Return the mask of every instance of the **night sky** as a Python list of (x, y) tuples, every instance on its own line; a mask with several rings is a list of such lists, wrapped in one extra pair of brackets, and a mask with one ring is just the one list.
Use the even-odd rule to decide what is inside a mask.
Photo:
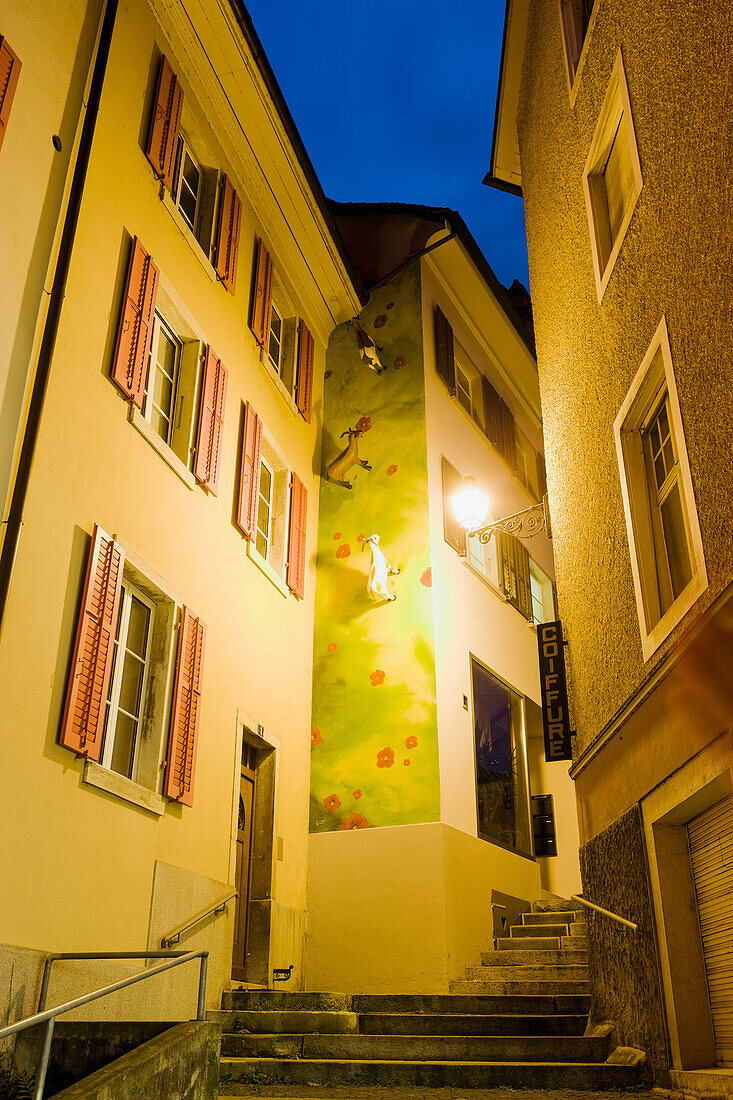
[(507, 286), (516, 276), (527, 286), (527, 264), (522, 201), (481, 184), (489, 163), (504, 16), (504, 0), (321, 0), (310, 3), (292, 0), (244, 0), (327, 197), (342, 201), (390, 201), (449, 207), (459, 211), (500, 280)]

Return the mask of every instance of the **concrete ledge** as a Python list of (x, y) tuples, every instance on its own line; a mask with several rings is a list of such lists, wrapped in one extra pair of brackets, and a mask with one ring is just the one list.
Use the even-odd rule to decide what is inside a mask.
[(218, 1094), (219, 1058), (221, 1033), (218, 1025), (210, 1022), (198, 1021), (176, 1025), (58, 1094), (55, 1100), (129, 1100), (133, 1097), (144, 1097), (149, 1100), (215, 1100)]
[(670, 1070), (671, 1083), (675, 1089), (685, 1094), (691, 1094), (704, 1100), (731, 1100), (733, 1096), (733, 1068), (712, 1068), (695, 1070)]

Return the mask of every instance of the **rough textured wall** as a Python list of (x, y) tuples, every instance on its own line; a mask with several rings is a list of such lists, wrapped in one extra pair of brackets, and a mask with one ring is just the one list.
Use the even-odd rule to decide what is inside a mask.
[(639, 925), (638, 934), (604, 916), (588, 911), (589, 962), (592, 995), (591, 1016), (594, 1021), (614, 1020), (617, 1024), (620, 1044), (644, 1049), (656, 1081), (666, 1082), (667, 1064), (664, 1019), (656, 962), (655, 937), (639, 807), (635, 806), (580, 849), (580, 862), (584, 897)]
[[(729, 168), (733, 155), (733, 84), (730, 80), (733, 28), (721, 6), (670, 0), (596, 0), (596, 16), (574, 106), (570, 105), (557, 0), (532, 0), (519, 117), (521, 159), (560, 613), (569, 639), (568, 659), (578, 735), (576, 753), (586, 746), (702, 609), (707, 607), (730, 579), (733, 556), (729, 488), (733, 478), (731, 352), (733, 337)], [(666, 317), (710, 587), (647, 664), (643, 663), (612, 424), (664, 313)], [(643, 180), (641, 194), (601, 305), (596, 294), (582, 174), (618, 48), (622, 49)]]
[[(328, 347), (324, 405), (323, 453), (324, 465), (320, 499), (315, 627), (311, 775), (311, 832), (435, 821), (440, 814), (425, 428), (425, 406), (419, 265), (411, 265), (397, 280), (374, 292), (361, 318), (366, 331), (374, 334), (386, 372), (378, 376), (360, 360), (354, 331), (344, 324), (335, 330)], [(364, 540), (376, 532), (380, 537), (380, 549), (401, 574), (389, 579), (395, 601), (375, 603), (366, 589), (371, 557)], [(359, 458), (368, 460), (371, 471), (356, 465), (343, 474), (351, 489), (326, 478), (326, 468), (348, 443), (340, 434), (359, 424), (364, 430), (358, 441)]]

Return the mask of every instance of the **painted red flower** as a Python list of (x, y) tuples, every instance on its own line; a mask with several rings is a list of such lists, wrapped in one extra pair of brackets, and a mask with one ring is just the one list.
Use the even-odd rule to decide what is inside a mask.
[(377, 767), (381, 768), (390, 767), (394, 764), (395, 754), (391, 748), (387, 747), (377, 753)]
[(339, 546), (336, 552), (336, 558), (345, 558), (351, 555), (351, 550), (349, 544), (346, 543)]
[(324, 799), (324, 805), (328, 812), (332, 813), (341, 807), (341, 801), (337, 794), (331, 794)]
[(385, 677), (385, 673), (382, 669), (378, 669), (370, 674), (370, 679), (372, 686), (381, 685), (384, 681)]
[(410, 764), (410, 760), (408, 759), (404, 759), (403, 761), (403, 765), (405, 766), (409, 766)]
[(381, 328), (386, 324), (388, 319), (386, 314), (382, 314), (375, 318), (374, 325), (375, 328)]
[(365, 432), (369, 431), (372, 425), (371, 417), (367, 416), (362, 416), (356, 423), (355, 430), (360, 430), (361, 432)]
[(388, 476), (392, 476), (397, 471), (398, 467), (396, 464), (392, 464), (387, 468), (386, 472)]
[(362, 797), (362, 793), (361, 789), (358, 789), (353, 792), (353, 795), (354, 799), (359, 799)]
[(366, 541), (366, 537), (364, 534), (360, 533), (357, 537), (357, 541), (358, 543), (362, 543)]
[(341, 532), (335, 532), (333, 536), (333, 540), (338, 542), (341, 538)]
[(405, 741), (406, 748), (411, 749), (415, 748), (417, 746), (418, 740), (416, 736), (408, 736)]
[(338, 647), (337, 643), (333, 642), (327, 644), (327, 650), (330, 654), (336, 651)]
[(421, 575), (420, 582), (423, 586), (428, 587), (432, 587), (432, 571), (431, 567), (427, 567)]
[(340, 826), (340, 831), (346, 831), (358, 829), (364, 829), (369, 828), (369, 824), (366, 818), (358, 813), (354, 812), (347, 817)]
[(407, 364), (407, 357), (403, 354), (396, 357), (394, 363), (394, 369), (400, 369)]
[(316, 747), (322, 743), (322, 736), (319, 729), (315, 728), (311, 728), (311, 748)]
[(394, 304), (394, 302), (390, 302), (386, 305), (386, 309), (389, 310), (393, 308)]

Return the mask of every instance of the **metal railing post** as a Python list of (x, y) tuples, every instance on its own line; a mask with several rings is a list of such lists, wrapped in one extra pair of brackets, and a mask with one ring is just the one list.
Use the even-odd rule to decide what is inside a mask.
[(205, 1000), (208, 960), (208, 955), (202, 954), (200, 962), (200, 973), (198, 997), (197, 1012), (197, 1020), (204, 1020), (205, 1012)]
[(52, 954), (47, 957), (45, 962), (41, 986), (37, 1011), (42, 1012), (45, 1006), (50, 978), (50, 971), (52, 962), (54, 961), (55, 955)]
[(42, 1100), (46, 1076), (50, 1057), (53, 1033), (55, 1021), (55, 1017), (50, 1017), (47, 1022), (44, 1031), (40, 1058), (36, 1072), (36, 1080), (33, 1095), (33, 1100)]

